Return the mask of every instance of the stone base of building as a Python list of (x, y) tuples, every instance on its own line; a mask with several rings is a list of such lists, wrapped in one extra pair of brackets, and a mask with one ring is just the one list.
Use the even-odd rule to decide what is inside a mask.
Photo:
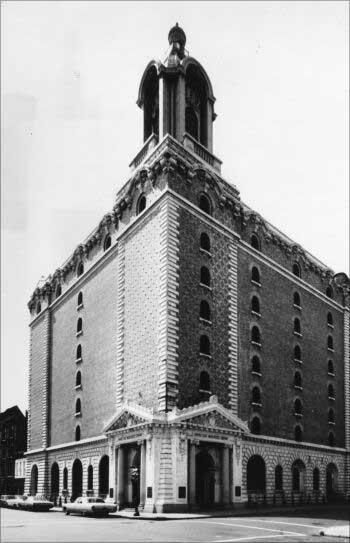
[(81, 495), (100, 496), (114, 500), (120, 509), (137, 501), (144, 505), (144, 512), (157, 513), (186, 512), (213, 509), (236, 509), (245, 505), (252, 507), (294, 505), (329, 502), (338, 499), (344, 499), (350, 493), (345, 467), (345, 450), (261, 436), (252, 435), (244, 423), (214, 399), (184, 410), (167, 413), (153, 413), (139, 406), (125, 405), (105, 428), (105, 435), (98, 438), (27, 453), (27, 467), (25, 491), (32, 494), (41, 493), (58, 501), (72, 500)]

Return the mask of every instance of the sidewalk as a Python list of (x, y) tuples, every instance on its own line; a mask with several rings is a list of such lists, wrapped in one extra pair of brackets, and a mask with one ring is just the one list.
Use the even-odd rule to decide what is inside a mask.
[(320, 532), (320, 535), (336, 537), (345, 537), (350, 539), (350, 523), (339, 526), (336, 526), (330, 527), (325, 530)]
[[(348, 508), (349, 504), (342, 504), (330, 505), (324, 504), (320, 505), (310, 504), (312, 505), (295, 506), (246, 508), (248, 507), (234, 509), (214, 510), (201, 512), (183, 513), (148, 513), (140, 511), (140, 517), (134, 517), (134, 511), (131, 509), (118, 511), (114, 513), (109, 513), (111, 517), (130, 518), (137, 520), (174, 520), (193, 519), (223, 517), (237, 517), (260, 516), (277, 516), (281, 515), (286, 516), (289, 514), (300, 514), (301, 517), (306, 514), (317, 513), (335, 512)], [(62, 512), (63, 508), (55, 507), (50, 511), (58, 512)], [(334, 527), (335, 530), (342, 527)], [(344, 529), (348, 527), (344, 524)]]

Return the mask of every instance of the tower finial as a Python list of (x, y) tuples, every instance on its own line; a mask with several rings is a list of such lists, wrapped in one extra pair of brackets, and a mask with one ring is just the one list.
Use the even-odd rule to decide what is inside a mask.
[(177, 21), (175, 26), (170, 29), (168, 36), (168, 40), (170, 45), (178, 44), (179, 49), (183, 52), (186, 42), (186, 37), (185, 33), (181, 27), (179, 25)]

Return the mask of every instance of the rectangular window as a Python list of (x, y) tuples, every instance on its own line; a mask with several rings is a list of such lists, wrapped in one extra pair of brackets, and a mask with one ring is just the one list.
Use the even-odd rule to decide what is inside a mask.
[(179, 487), (178, 488), (178, 497), (181, 498), (186, 498), (186, 488), (185, 486), (181, 486)]
[(147, 487), (147, 498), (152, 498), (152, 487)]
[(241, 486), (235, 486), (235, 495), (236, 497), (240, 497), (241, 495)]

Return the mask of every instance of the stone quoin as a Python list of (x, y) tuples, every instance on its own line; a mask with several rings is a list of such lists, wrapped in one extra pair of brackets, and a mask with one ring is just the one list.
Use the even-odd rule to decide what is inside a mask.
[(144, 144), (130, 164), (130, 178), (117, 194), (115, 204), (92, 233), (54, 273), (39, 283), (29, 302), (31, 338), (29, 384), (28, 442), (25, 488), (30, 494), (44, 493), (55, 499), (69, 500), (81, 495), (99, 495), (115, 499), (120, 509), (138, 501), (142, 511), (196, 510), (206, 507), (234, 507), (253, 502), (272, 504), (322, 502), (350, 496), (350, 419), (349, 278), (343, 273), (335, 273), (242, 202), (238, 188), (222, 179), (220, 159), (213, 153), (214, 94), (210, 80), (202, 65), (186, 51), (186, 33), (177, 25), (169, 31), (169, 48), (164, 61), (151, 60), (142, 75), (136, 104), (143, 110)]

